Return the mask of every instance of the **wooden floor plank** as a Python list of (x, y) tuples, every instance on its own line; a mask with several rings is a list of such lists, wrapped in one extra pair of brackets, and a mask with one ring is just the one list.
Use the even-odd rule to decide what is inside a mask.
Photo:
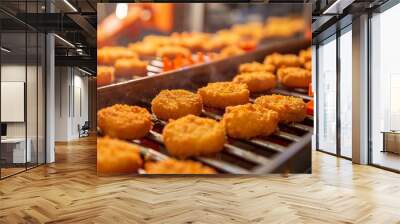
[(219, 178), (186, 177), (182, 178), (153, 178), (132, 176), (100, 177), (96, 176), (96, 142), (94, 138), (85, 138), (66, 144), (56, 144), (56, 163), (40, 167), (0, 181), (0, 223), (400, 223), (400, 195), (400, 175), (368, 166), (354, 165), (350, 161), (341, 159), (319, 152), (313, 152), (313, 175), (291, 175), (287, 177), (272, 175), (263, 177)]

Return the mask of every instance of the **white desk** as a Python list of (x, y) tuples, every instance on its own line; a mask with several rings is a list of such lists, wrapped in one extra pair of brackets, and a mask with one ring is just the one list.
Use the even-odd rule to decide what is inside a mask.
[[(10, 150), (9, 149), (8, 147), (13, 146), (12, 151), (12, 163), (20, 163), (31, 162), (31, 146), (32, 142), (30, 138), (27, 138), (26, 142), (28, 143), (26, 149), (26, 153), (25, 150), (25, 138), (3, 138), (1, 139), (2, 151)], [(7, 148), (4, 150), (3, 146)]]

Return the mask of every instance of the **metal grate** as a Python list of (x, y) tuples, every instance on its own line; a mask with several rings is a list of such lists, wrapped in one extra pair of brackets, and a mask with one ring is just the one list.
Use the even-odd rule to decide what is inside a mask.
[[(313, 117), (308, 115), (303, 122), (286, 124), (279, 124), (279, 130), (267, 137), (258, 137), (247, 140), (236, 139), (228, 137), (223, 150), (219, 153), (211, 157), (195, 157), (189, 158), (214, 168), (220, 173), (243, 174), (253, 174), (262, 167), (272, 164), (274, 159), (280, 154), (288, 150), (288, 148), (300, 143), (307, 135), (313, 132)], [(143, 140), (137, 140), (133, 141), (140, 146), (142, 153), (146, 159), (158, 161), (170, 158), (163, 142), (162, 131), (167, 122), (159, 119), (153, 114), (152, 119), (155, 127), (150, 132)], [(205, 107), (202, 112), (201, 116), (219, 120), (222, 118), (223, 111)], [(307, 98), (301, 90), (297, 91), (292, 91), (291, 93), (300, 95), (304, 98)], [(149, 102), (143, 102), (141, 106), (147, 107), (151, 111)], [(280, 90), (275, 88), (273, 91), (261, 95), (270, 94)], [(140, 173), (145, 174), (142, 169)], [(255, 101), (252, 97), (250, 101)]]

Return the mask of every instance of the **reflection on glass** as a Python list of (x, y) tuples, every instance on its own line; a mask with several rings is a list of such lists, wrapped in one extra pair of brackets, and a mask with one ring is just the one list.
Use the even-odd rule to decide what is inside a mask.
[(319, 46), (318, 51), (319, 58), (318, 63), (318, 132), (318, 149), (332, 153), (336, 153), (336, 41), (335, 37), (331, 37), (329, 41)]
[(2, 178), (25, 170), (26, 163), (31, 160), (30, 142), (26, 140), (25, 98), (26, 84), (26, 32), (2, 32), (1, 37), (1, 46), (9, 51), (2, 50), (1, 65), (1, 121), (5, 133), (2, 133), (1, 146)]
[[(371, 97), (371, 116), (372, 125), (371, 129), (372, 137), (372, 163), (400, 171), (400, 155), (392, 152), (382, 152), (384, 149), (382, 132), (392, 131), (396, 131), (400, 130), (400, 105), (399, 101), (400, 91), (400, 64), (398, 59), (398, 55), (400, 51), (400, 45), (397, 43), (400, 38), (400, 32), (392, 27), (397, 27), (400, 20), (400, 5), (397, 5), (380, 14), (374, 15), (371, 20), (372, 31), (372, 55), (372, 64)], [(397, 153), (400, 153), (400, 143), (396, 143), (395, 148), (399, 149)]]
[(340, 139), (341, 147), (340, 145), (341, 155), (350, 158), (352, 157), (352, 34), (351, 29), (349, 31), (341, 35), (340, 40), (340, 70), (341, 68), (340, 77), (340, 121), (341, 133)]

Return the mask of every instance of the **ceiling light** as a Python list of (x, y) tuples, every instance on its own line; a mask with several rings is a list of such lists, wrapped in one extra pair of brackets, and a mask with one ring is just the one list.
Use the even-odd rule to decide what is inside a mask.
[(2, 52), (3, 51), (7, 53), (10, 53), (12, 51), (6, 48), (2, 47), (0, 48)]
[(68, 0), (64, 0), (64, 3), (68, 5), (74, 12), (78, 12), (78, 11)]
[(128, 12), (128, 4), (126, 3), (117, 3), (116, 10), (115, 14), (118, 19), (123, 19), (127, 16)]
[(75, 48), (75, 45), (65, 39), (60, 36), (56, 34), (53, 35), (58, 38), (58, 39), (62, 41), (66, 44), (73, 48)]

